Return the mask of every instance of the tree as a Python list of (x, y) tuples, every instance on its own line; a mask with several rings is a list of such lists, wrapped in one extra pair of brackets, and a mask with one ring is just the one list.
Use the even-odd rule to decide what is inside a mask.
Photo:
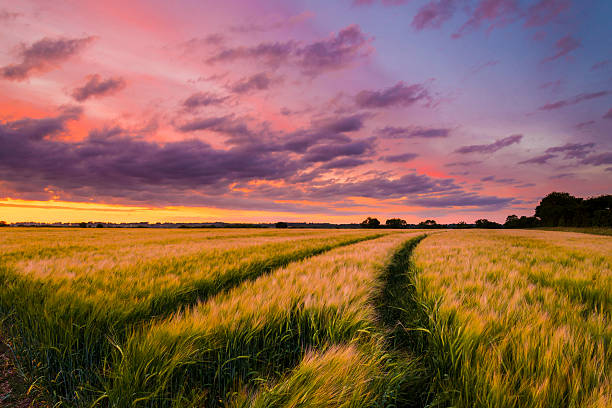
[(465, 229), (469, 228), (468, 224), (464, 221), (460, 221), (456, 224), (456, 228), (459, 229)]
[(87, 223), (85, 222), (80, 222), (79, 225), (80, 228), (87, 228)]
[(390, 218), (392, 219), (387, 219), (385, 223), (387, 227), (394, 228), (401, 228), (406, 227), (407, 223), (405, 220), (397, 218)]
[(98, 223), (96, 226), (96, 228), (104, 228), (104, 225), (102, 223)]
[(552, 192), (542, 199), (540, 203), (536, 208), (535, 212), (535, 216), (541, 220), (543, 225), (551, 227), (565, 225), (572, 222), (580, 210), (580, 206), (583, 199), (572, 196), (568, 193)]
[(360, 224), (364, 227), (369, 228), (377, 228), (379, 225), (380, 227), (380, 221), (377, 219), (372, 217), (368, 217)]
[(475, 224), (476, 228), (484, 228), (488, 229), (501, 228), (502, 226), (501, 224), (485, 219), (479, 219), (475, 221)]
[(419, 227), (424, 228), (438, 228), (440, 227), (435, 220), (429, 220), (428, 218), (428, 220), (420, 222), (418, 225)]
[(7, 222), (3, 221), (0, 221), (0, 227), (6, 227), (8, 226)]
[(288, 228), (288, 224), (285, 222), (277, 222), (275, 225), (276, 228)]

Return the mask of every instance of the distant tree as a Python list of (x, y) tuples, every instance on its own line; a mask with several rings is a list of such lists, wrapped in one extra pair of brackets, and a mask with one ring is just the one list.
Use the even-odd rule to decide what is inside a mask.
[(377, 228), (379, 225), (380, 227), (380, 222), (378, 219), (371, 217), (367, 217), (364, 221), (360, 222), (363, 227), (370, 228)]
[(440, 225), (434, 220), (429, 220), (429, 219), (419, 223), (418, 226), (421, 228), (440, 228)]
[(6, 227), (8, 226), (7, 222), (3, 221), (0, 221), (0, 227)]
[(275, 225), (276, 228), (288, 228), (288, 224), (285, 222), (277, 222)]
[(387, 227), (394, 228), (401, 228), (406, 227), (407, 223), (405, 220), (397, 218), (390, 218), (392, 219), (387, 219), (385, 223)]
[(460, 221), (456, 224), (456, 228), (461, 229), (465, 229), (469, 228), (468, 224), (464, 221)]
[(96, 226), (96, 228), (104, 228), (104, 225), (102, 223), (98, 223)]
[(86, 222), (80, 222), (79, 225), (80, 228), (87, 228), (87, 226), (88, 226)]
[(476, 228), (483, 228), (490, 229), (501, 228), (502, 226), (501, 224), (485, 219), (479, 219), (475, 221), (475, 224)]
[(523, 216), (519, 217), (515, 215), (511, 215), (506, 218), (506, 222), (504, 224), (504, 228), (532, 228), (540, 226), (540, 220), (535, 217), (529, 217)]

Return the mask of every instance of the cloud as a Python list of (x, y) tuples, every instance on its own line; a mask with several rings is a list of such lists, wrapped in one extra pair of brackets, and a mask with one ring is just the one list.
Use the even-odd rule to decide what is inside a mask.
[(465, 154), (470, 153), (493, 153), (505, 147), (518, 143), (523, 139), (523, 135), (519, 134), (515, 134), (502, 139), (497, 140), (493, 143), (480, 145), (472, 145), (460, 147), (460, 148), (454, 151), (457, 153)]
[(544, 111), (548, 111), (562, 108), (568, 106), (574, 105), (588, 100), (599, 98), (612, 94), (612, 92), (605, 90), (607, 91), (602, 91), (590, 93), (586, 93), (580, 94), (573, 98), (569, 99), (561, 100), (551, 103), (549, 103), (538, 108), (538, 110)]
[(534, 4), (527, 9), (525, 19), (524, 27), (532, 27), (546, 25), (564, 11), (570, 8), (571, 4), (570, 0), (541, 0), (535, 4)]
[(1, 11), (0, 9), (0, 21), (11, 21), (21, 16), (21, 14), (16, 12), (11, 12), (7, 10), (2, 9)]
[(585, 158), (581, 161), (582, 164), (599, 165), (608, 164), (612, 164), (612, 152), (606, 152), (602, 153), (589, 156)]
[(592, 65), (590, 69), (592, 71), (598, 70), (606, 67), (609, 66), (611, 61), (609, 60), (602, 60)]
[(411, 26), (416, 30), (420, 31), (427, 28), (439, 28), (452, 17), (455, 11), (455, 2), (452, 0), (440, 0), (438, 1), (431, 1), (420, 8), (412, 21)]
[(469, 19), (452, 37), (459, 38), (468, 33), (478, 28), (484, 24), (489, 24), (488, 32), (495, 28), (504, 26), (517, 20), (521, 14), (518, 0), (479, 0), (478, 4), (472, 13)]
[(357, 158), (349, 157), (344, 157), (346, 158), (341, 158), (333, 160), (325, 164), (320, 168), (327, 169), (341, 169), (358, 167), (358, 166), (369, 163), (371, 161)]
[(602, 117), (605, 119), (611, 119), (612, 121), (612, 108)]
[(571, 52), (581, 47), (581, 42), (574, 38), (568, 35), (563, 37), (556, 42), (555, 46), (557, 50), (557, 53), (553, 55), (542, 60), (542, 62), (549, 62), (557, 59), (567, 55)]
[(223, 116), (216, 116), (205, 118), (196, 118), (175, 126), (177, 130), (184, 133), (188, 133), (205, 130), (219, 133), (228, 136), (226, 143), (237, 144), (263, 142), (263, 136), (258, 132), (253, 130), (249, 127), (246, 119), (237, 117), (231, 114)]
[(584, 158), (588, 153), (596, 145), (593, 143), (586, 143), (582, 144), (578, 143), (575, 144), (571, 143), (567, 143), (567, 144), (560, 146), (553, 147), (546, 149), (545, 153), (565, 153), (565, 159)]
[[(380, 3), (385, 6), (396, 6), (405, 4), (409, 1), (407, 0), (380, 0)], [(355, 6), (369, 6), (378, 3), (378, 1), (376, 0), (353, 0), (352, 4)]]
[(406, 203), (412, 205), (418, 205), (424, 207), (432, 207), (439, 208), (443, 207), (447, 208), (454, 207), (484, 207), (494, 209), (498, 209), (503, 208), (516, 201), (514, 198), (510, 198), (491, 196), (482, 196), (474, 193), (461, 191), (453, 191), (443, 194), (412, 198), (407, 200)]
[(198, 92), (191, 95), (183, 101), (182, 105), (185, 110), (192, 111), (204, 106), (210, 106), (219, 105), (223, 103), (227, 98), (216, 95), (212, 93), (204, 92)]
[(127, 85), (124, 79), (120, 77), (111, 77), (103, 80), (99, 74), (89, 75), (87, 81), (83, 86), (75, 88), (72, 93), (72, 97), (78, 102), (82, 102), (92, 97), (98, 97), (110, 95), (120, 91)]
[(262, 24), (252, 23), (248, 23), (240, 25), (235, 25), (230, 27), (229, 30), (233, 32), (245, 34), (262, 32), (295, 26), (314, 17), (314, 13), (309, 11), (305, 11), (293, 16), (278, 18), (277, 20)]
[(549, 179), (553, 180), (558, 179), (574, 177), (576, 175), (573, 173), (562, 173), (560, 174), (554, 175), (549, 177)]
[(353, 132), (362, 129), (364, 116), (359, 114), (342, 117), (326, 118), (313, 122), (313, 126), (319, 129), (329, 131), (334, 133)]
[(548, 162), (548, 160), (549, 160), (556, 157), (556, 155), (552, 154), (544, 154), (522, 161), (518, 162), (518, 164), (544, 164)]
[(363, 108), (383, 108), (395, 106), (409, 106), (421, 100), (429, 100), (429, 94), (423, 85), (417, 84), (408, 86), (404, 82), (400, 81), (394, 86), (377, 91), (367, 90), (360, 91), (355, 97), (355, 101), (358, 107)]
[(291, 63), (298, 67), (304, 74), (313, 77), (329, 71), (341, 69), (349, 66), (357, 59), (369, 55), (371, 50), (367, 45), (372, 41), (365, 36), (358, 25), (354, 24), (341, 29), (337, 34), (332, 34), (326, 39), (303, 45), (295, 41), (264, 43), (248, 47), (244, 46), (224, 49), (215, 55), (207, 59), (208, 63), (213, 64), (221, 62), (232, 62), (243, 59), (251, 59), (273, 67)]
[[(590, 121), (582, 122), (575, 125), (575, 128), (581, 130), (592, 125), (596, 123), (596, 122), (592, 120)], [(605, 119), (605, 116), (604, 117)]]
[(95, 39), (91, 36), (87, 37), (74, 39), (61, 38), (57, 39), (44, 38), (36, 42), (29, 46), (21, 44), (18, 53), (21, 59), (21, 62), (5, 66), (0, 69), (0, 75), (4, 78), (10, 80), (19, 81), (24, 80), (34, 73), (41, 73), (49, 71), (56, 68), (61, 64), (80, 52)]
[(425, 138), (444, 138), (449, 136), (451, 132), (451, 129), (445, 128), (431, 128), (409, 127), (399, 127), (387, 126), (377, 131), (377, 135), (384, 138), (395, 139)]
[(454, 162), (448, 163), (443, 166), (447, 167), (466, 166), (471, 166), (483, 163), (482, 161), (457, 161), (459, 162)]
[(258, 90), (265, 90), (269, 88), (273, 82), (272, 78), (266, 73), (262, 72), (240, 80), (233, 84), (230, 88), (232, 92), (240, 94)]
[(348, 66), (359, 57), (367, 56), (371, 51), (367, 46), (370, 41), (363, 33), (358, 25), (354, 24), (343, 29), (336, 35), (332, 35), (327, 39), (309, 44), (297, 50), (296, 54), (299, 58), (298, 64), (304, 73), (310, 76), (315, 76), (327, 71), (337, 70)]
[(307, 162), (327, 162), (341, 156), (360, 156), (371, 153), (373, 149), (373, 139), (365, 139), (367, 140), (362, 140), (345, 143), (332, 143), (314, 146), (307, 150), (303, 158)]
[(384, 156), (380, 158), (383, 161), (388, 163), (405, 162), (412, 160), (418, 156), (418, 154), (414, 153), (405, 153), (403, 154)]

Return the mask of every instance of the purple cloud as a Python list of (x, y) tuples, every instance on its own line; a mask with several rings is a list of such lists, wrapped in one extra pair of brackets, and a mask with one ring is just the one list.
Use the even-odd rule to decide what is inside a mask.
[(207, 59), (208, 63), (212, 64), (220, 62), (231, 62), (242, 59), (252, 59), (273, 67), (277, 67), (282, 64), (293, 63), (306, 75), (313, 77), (323, 73), (348, 67), (358, 58), (367, 56), (372, 51), (367, 46), (371, 41), (361, 30), (358, 25), (352, 24), (325, 39), (301, 46), (298, 42), (293, 41), (269, 43), (262, 43), (255, 46), (228, 48)]
[(299, 57), (298, 64), (306, 75), (315, 76), (327, 71), (337, 70), (348, 66), (355, 60), (360, 57), (364, 57), (370, 53), (370, 49), (366, 46), (370, 41), (363, 33), (358, 25), (354, 24), (341, 30), (337, 35), (333, 35), (327, 39), (307, 45), (299, 49), (296, 53)]
[(183, 101), (182, 105), (185, 110), (192, 111), (204, 106), (210, 106), (222, 104), (228, 97), (221, 97), (217, 95), (211, 93), (205, 92), (199, 92), (193, 94)]
[(0, 21), (9, 21), (14, 20), (21, 15), (20, 13), (12, 12), (2, 9), (4, 10), (0, 10)]
[(384, 138), (397, 139), (422, 138), (444, 138), (450, 136), (451, 129), (445, 128), (436, 128), (402, 127), (387, 126), (377, 131), (377, 135)]
[(420, 31), (426, 28), (439, 28), (448, 20), (452, 17), (455, 11), (455, 5), (453, 0), (441, 0), (437, 1), (431, 1), (420, 8), (412, 21), (411, 26), (416, 30)]
[(38, 119), (25, 118), (10, 122), (6, 122), (0, 125), (3, 130), (8, 134), (18, 135), (24, 139), (35, 141), (53, 137), (66, 131), (66, 122), (79, 119), (82, 113), (81, 107), (68, 106), (63, 108), (61, 113), (58, 116)]
[[(380, 4), (387, 6), (394, 6), (406, 4), (409, 0), (380, 0)], [(377, 0), (353, 0), (353, 5), (356, 6), (360, 6), (373, 5), (377, 3)]]
[(42, 73), (53, 69), (81, 51), (95, 39), (91, 37), (72, 39), (61, 38), (57, 39), (44, 38), (28, 46), (22, 44), (18, 52), (22, 62), (11, 64), (0, 68), (0, 75), (4, 78), (10, 80), (19, 81), (24, 80), (34, 73)]
[(493, 153), (505, 147), (518, 143), (523, 139), (523, 135), (519, 134), (515, 134), (502, 139), (497, 140), (493, 143), (480, 145), (472, 145), (460, 147), (459, 149), (455, 150), (455, 153), (467, 154), (470, 153)]
[(230, 88), (232, 92), (240, 94), (249, 92), (257, 90), (265, 90), (269, 88), (273, 82), (272, 78), (266, 73), (262, 72), (243, 79), (236, 82)]
[(544, 105), (538, 108), (538, 110), (545, 111), (553, 110), (562, 108), (568, 106), (574, 105), (588, 100), (599, 98), (612, 94), (612, 92), (608, 91), (598, 91), (600, 92), (586, 93), (580, 94), (573, 98), (558, 101)]
[(358, 167), (358, 166), (369, 163), (371, 161), (352, 157), (345, 157), (330, 161), (321, 166), (322, 169), (341, 169)]
[(520, 17), (519, 1), (515, 0), (479, 0), (478, 4), (471, 15), (469, 19), (452, 37), (459, 38), (468, 33), (478, 28), (485, 23), (489, 25), (488, 32), (497, 27), (501, 27), (514, 21)]
[(565, 159), (584, 158), (588, 153), (596, 145), (593, 143), (586, 143), (582, 144), (578, 143), (576, 144), (568, 143), (564, 145), (549, 148), (544, 152), (549, 153), (565, 153)]
[(593, 71), (604, 68), (610, 65), (611, 60), (603, 60), (596, 63), (591, 66), (590, 70)]
[(566, 10), (571, 6), (571, 2), (568, 0), (541, 0), (528, 8), (526, 12), (526, 16), (525, 27), (532, 27), (546, 25), (561, 13)]
[(492, 196), (481, 196), (475, 193), (460, 191), (452, 191), (452, 192), (436, 195), (418, 197), (407, 200), (407, 204), (418, 205), (424, 207), (433, 207), (437, 208), (446, 207), (486, 207), (498, 209), (506, 206), (516, 201), (514, 198), (508, 198)]
[(576, 125), (575, 126), (576, 129), (581, 130), (592, 125), (596, 123), (595, 121), (591, 120), (592, 121), (588, 121), (579, 123)]
[(483, 162), (481, 161), (457, 161), (459, 162), (454, 162), (448, 163), (443, 166), (447, 167), (466, 166), (471, 166), (475, 165), (480, 164)]
[(605, 152), (603, 153), (597, 154), (589, 156), (583, 159), (581, 162), (583, 164), (597, 165), (612, 164), (612, 152)]
[(355, 97), (355, 101), (358, 107), (365, 108), (384, 108), (394, 106), (409, 106), (421, 100), (425, 100), (429, 99), (429, 94), (423, 85), (417, 84), (407, 86), (404, 82), (400, 81), (395, 85), (391, 87), (376, 91), (366, 90), (360, 91)]
[(329, 131), (335, 133), (352, 132), (360, 130), (363, 126), (364, 115), (355, 114), (357, 115), (354, 115), (343, 117), (326, 118), (313, 122), (314, 126), (319, 129)]
[(556, 157), (556, 155), (552, 154), (543, 154), (517, 163), (520, 164), (544, 164), (548, 162), (548, 160), (549, 160)]
[(92, 97), (100, 97), (110, 95), (120, 91), (127, 85), (124, 79), (120, 77), (111, 77), (103, 80), (99, 74), (89, 75), (87, 82), (83, 86), (75, 88), (72, 93), (72, 97), (78, 102), (82, 102)]
[(342, 156), (360, 156), (371, 153), (373, 146), (373, 139), (366, 139), (368, 140), (363, 140), (344, 143), (333, 143), (314, 146), (307, 150), (307, 151), (303, 158), (307, 162), (326, 162)]
[(383, 161), (388, 163), (405, 162), (412, 160), (418, 156), (418, 154), (414, 153), (405, 153), (403, 154), (384, 156), (380, 158)]
[(555, 46), (557, 50), (557, 53), (553, 55), (542, 60), (542, 62), (547, 62), (552, 61), (567, 55), (571, 52), (581, 47), (582, 44), (579, 40), (575, 39), (569, 35), (563, 37), (556, 42)]
[(549, 177), (549, 179), (560, 179), (573, 177), (576, 175), (573, 173), (563, 173), (555, 175)]
[(602, 117), (605, 119), (611, 119), (612, 121), (612, 108)]

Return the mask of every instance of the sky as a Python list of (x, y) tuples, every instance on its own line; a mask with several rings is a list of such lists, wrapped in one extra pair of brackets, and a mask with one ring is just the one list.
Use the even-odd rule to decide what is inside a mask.
[(508, 214), (531, 215), (541, 198), (555, 190), (583, 197), (612, 194), (612, 23), (612, 2), (605, 0), (276, 0), (84, 1), (0, 0), (0, 220), (52, 222), (106, 221), (113, 222), (275, 222), (361, 222), (365, 217), (402, 218), (413, 224), (428, 218), (447, 223), (485, 218), (503, 223)]

